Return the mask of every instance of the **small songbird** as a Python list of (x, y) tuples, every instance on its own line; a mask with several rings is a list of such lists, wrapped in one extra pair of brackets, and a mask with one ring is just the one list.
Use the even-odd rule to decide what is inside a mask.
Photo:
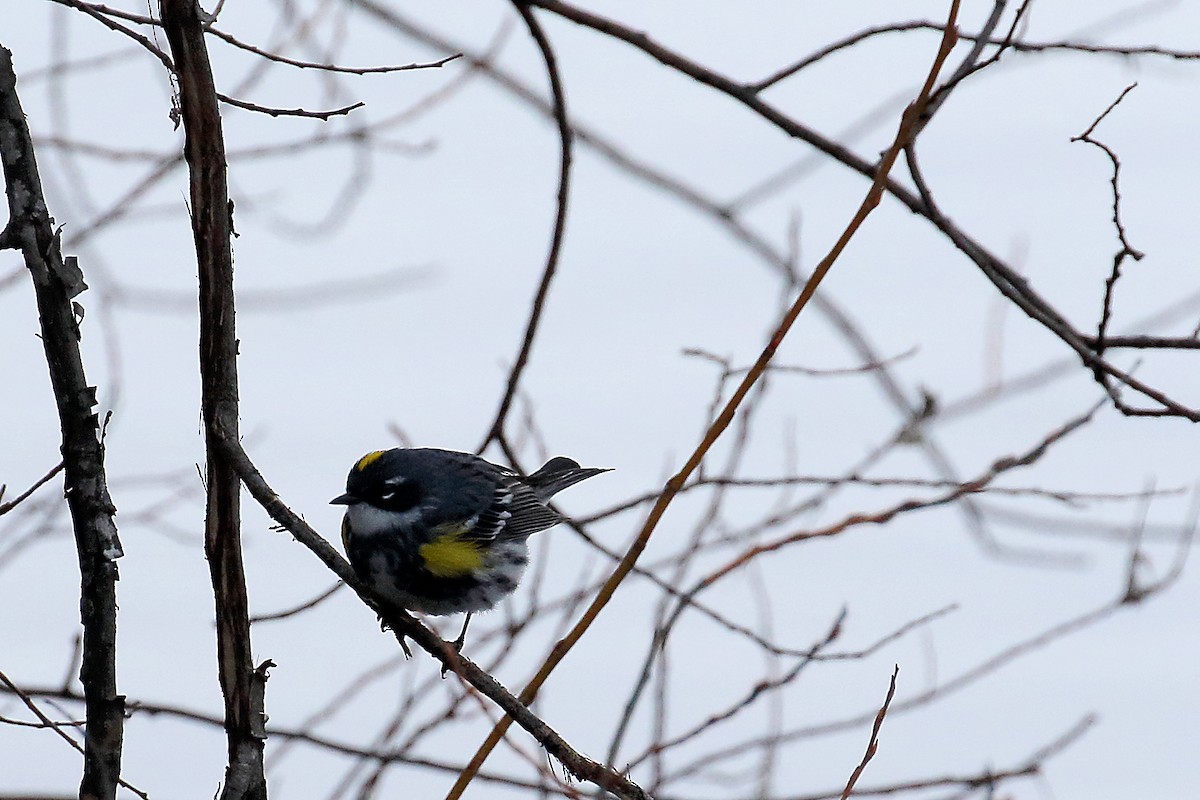
[(357, 575), (378, 593), (408, 609), (438, 615), (479, 611), (491, 608), (516, 589), (529, 560), (527, 537), (562, 522), (562, 516), (547, 505), (553, 494), (609, 469), (583, 468), (572, 459), (558, 456), (527, 477), (471, 454), (447, 450), (399, 448), (368, 453), (355, 463), (347, 479), (346, 492), (330, 502), (347, 506), (341, 529), (346, 554)]

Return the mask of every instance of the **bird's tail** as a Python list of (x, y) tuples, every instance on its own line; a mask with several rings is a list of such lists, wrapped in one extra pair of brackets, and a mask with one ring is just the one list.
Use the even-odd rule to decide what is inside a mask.
[(558, 492), (586, 479), (611, 470), (604, 468), (583, 468), (575, 461), (569, 458), (560, 456), (551, 459), (539, 469), (527, 477), (526, 481), (534, 490), (539, 499), (545, 502)]

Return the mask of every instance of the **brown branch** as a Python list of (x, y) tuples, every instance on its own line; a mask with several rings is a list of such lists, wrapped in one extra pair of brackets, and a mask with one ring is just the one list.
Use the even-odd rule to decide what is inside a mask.
[(989, 485), (1001, 475), (1015, 468), (1029, 466), (1041, 459), (1052, 446), (1088, 423), (1099, 409), (1101, 404), (1097, 404), (1082, 415), (1057, 428), (1022, 455), (999, 458), (985, 471), (974, 479), (964, 482), (933, 498), (905, 500), (879, 512), (858, 512), (822, 528), (791, 533), (750, 547), (724, 565), (706, 575), (686, 595), (692, 597), (761, 555), (775, 551), (800, 541), (837, 535), (851, 528), (866, 524), (883, 525), (899, 516), (916, 510), (927, 509), (952, 503), (960, 497), (977, 492)]
[(341, 581), (337, 581), (330, 587), (314, 597), (302, 603), (278, 612), (251, 616), (249, 620), (252, 624), (257, 623), (276, 621), (286, 619), (315, 607), (330, 597), (344, 585)]
[[(1200, 349), (1200, 340), (1193, 336), (1185, 337), (1169, 337), (1146, 335), (1124, 335), (1112, 336), (1106, 335), (1103, 341), (1105, 347), (1109, 349), (1116, 348), (1141, 349)], [(1085, 335), (1082, 339), (1090, 346), (1094, 348), (1099, 346), (1099, 338)]]
[(556, 271), (564, 235), (567, 215), (573, 147), (572, 132), (566, 109), (566, 98), (553, 49), (525, 0), (514, 0), (514, 5), (521, 16), (544, 60), (553, 101), (553, 114), (557, 127), (560, 145), (560, 163), (556, 213), (550, 248), (537, 292), (534, 299), (520, 350), (509, 375), (498, 411), (477, 452), (482, 452), (491, 442), (502, 435), (506, 419), (515, 397), (520, 378), (527, 363), (544, 309), (550, 286)]
[[(348, 67), (325, 63), (296, 60), (246, 43), (212, 25), (205, 25), (205, 33), (212, 35), (237, 48), (269, 60), (303, 69), (314, 69), (330, 72), (359, 75), (430, 69), (437, 69), (461, 57), (462, 53), (454, 54), (429, 62), (403, 65), (368, 67)], [(86, 2), (82, 0), (50, 0), (82, 11), (98, 19), (104, 16), (111, 16), (141, 25), (161, 27), (162, 23), (151, 16), (136, 14), (102, 4)]]
[(265, 106), (238, 99), (219, 93), (214, 93), (215, 98), (227, 104), (245, 110), (268, 115), (273, 117), (288, 116), (315, 118), (327, 121), (330, 117), (345, 115), (365, 105), (362, 101), (330, 110), (310, 110), (298, 107), (289, 109)]
[(237, 48), (254, 54), (268, 60), (303, 69), (313, 69), (327, 72), (358, 75), (391, 73), (395, 72), (432, 69), (438, 69), (455, 60), (461, 58), (461, 53), (453, 54), (431, 62), (387, 66), (365, 67), (350, 67), (324, 63), (297, 60), (263, 49), (242, 41), (230, 34), (209, 25), (206, 32)]
[(199, 274), (201, 402), (206, 444), (206, 491), (205, 550), (213, 586), (217, 626), (218, 673), (225, 704), (225, 724), (228, 740), (228, 760), (221, 800), (267, 800), (263, 758), (265, 740), (263, 698), (267, 663), (257, 670), (252, 660), (247, 597), (240, 538), (240, 480), (219, 445), (221, 437), (238, 438), (238, 407), (237, 350), (231, 245), (232, 209), (228, 194), (225, 151), (218, 102), (204, 38), (204, 26), (196, 0), (162, 0), (160, 14), (176, 67), (181, 116), (185, 134), (184, 152), (189, 168), (192, 224)]
[[(316, 734), (302, 726), (292, 728), (268, 726), (269, 735), (277, 740), (307, 745), (321, 751), (374, 762), (379, 765), (403, 764), (449, 774), (458, 774), (463, 766), (452, 761), (407, 755), (404, 748), (363, 747)], [(129, 715), (162, 716), (209, 726), (222, 727), (223, 716), (181, 706), (131, 699), (128, 703)], [(19, 697), (41, 697), (63, 702), (83, 702), (83, 697), (68, 687), (22, 686), (7, 684), (0, 677), (0, 694), (7, 693)], [(531, 790), (545, 789), (545, 785), (490, 772), (484, 772), (479, 775), (481, 780), (520, 789)], [(49, 725), (42, 723), (39, 727), (53, 728), (62, 724), (51, 721)], [(566, 794), (552, 787), (551, 793)], [(577, 797), (577, 793), (568, 796)]]
[[(1098, 355), (1103, 355), (1107, 347), (1107, 332), (1112, 319), (1115, 289), (1122, 273), (1122, 267), (1127, 258), (1139, 262), (1145, 255), (1130, 244), (1121, 216), (1121, 198), (1119, 181), (1121, 165), (1120, 159), (1112, 148), (1091, 136), (1097, 127), (1124, 99), (1138, 84), (1134, 83), (1126, 87), (1114, 101), (1100, 114), (1093, 121), (1083, 133), (1072, 137), (1070, 142), (1083, 142), (1093, 145), (1105, 153), (1110, 161), (1112, 169), (1110, 181), (1112, 197), (1112, 219), (1120, 246), (1113, 257), (1110, 274), (1106, 281), (1100, 316), (1095, 336), (1090, 339)], [(1102, 385), (1111, 396), (1117, 408), (1127, 413), (1127, 409), (1116, 388), (1102, 370), (1094, 367), (1093, 372), (1096, 381)]]
[[(172, 59), (147, 37), (110, 19), (109, 15), (148, 25), (163, 24), (151, 18), (124, 13), (100, 4), (87, 3), (80, 0), (51, 0), (54, 2), (74, 8), (95, 19), (109, 29), (127, 36), (156, 58), (168, 71), (177, 72)], [(314, 118), (326, 120), (334, 116), (345, 115), (365, 104), (359, 102), (336, 109), (315, 111), (301, 108), (285, 109), (255, 104), (220, 93), (214, 95), (222, 102), (242, 109), (275, 117), (282, 116), (292, 116)]]
[[(590, 627), (623, 581), (632, 570), (667, 508), (715, 442), (731, 423), (739, 407), (763, 374), (794, 323), (849, 242), (881, 200), (890, 171), (902, 149), (915, 129), (932, 91), (939, 72), (955, 42), (955, 24), (960, 0), (952, 0), (946, 31), (922, 88), (902, 116), (894, 141), (882, 157), (871, 186), (856, 212), (829, 252), (820, 262), (780, 322), (753, 366), (740, 383), (697, 447), (677, 474), (668, 481), (641, 530), (612, 574), (581, 618), (566, 636), (557, 643), (520, 696), (525, 704), (531, 703), (550, 674)], [(479, 767), (502, 737), (512, 721), (506, 717), (494, 728), (476, 754), (464, 774)], [(596, 18), (554, 0), (533, 0), (533, 4), (553, 9), (571, 18), (583, 15), (595, 22)], [(457, 787), (446, 798), (452, 800), (461, 795), (461, 788)], [(628, 34), (622, 30), (614, 35)]]
[(884, 702), (876, 715), (867, 749), (861, 761), (855, 768), (842, 792), (840, 800), (846, 800), (854, 790), (855, 785), (869, 762), (874, 756), (878, 749), (879, 743), (879, 733), (883, 722), (895, 694), (899, 667), (896, 665), (891, 676), (889, 688)]
[(0, 146), (9, 207), (9, 222), (0, 235), (0, 246), (21, 249), (32, 280), (37, 303), (41, 335), (61, 427), (66, 497), (72, 520), (81, 577), (80, 609), (83, 628), (83, 647), (80, 677), (86, 697), (85, 755), (80, 797), (113, 800), (119, 780), (124, 729), (124, 697), (117, 693), (116, 671), (117, 571), (116, 559), (123, 554), (113, 516), (116, 510), (108, 491), (99, 421), (94, 411), (97, 390), (88, 384), (81, 356), (76, 296), (87, 288), (75, 258), (62, 256), (59, 238), (46, 206), (28, 125), (17, 92), (11, 52), (0, 46)]
[[(39, 719), (40, 723), (37, 727), (42, 727), (52, 730), (74, 749), (84, 755), (86, 761), (88, 756), (84, 748), (62, 729), (64, 723), (56, 723), (43, 713), (32, 700), (29, 693), (23, 690), (11, 681), (4, 673), (0, 671), (0, 682), (10, 692), (16, 695), (29, 710)], [(148, 800), (148, 794), (122, 779), (118, 778), (116, 783), (126, 788), (144, 800)], [(80, 799), (85, 800), (96, 795), (85, 795), (81, 787)], [(28, 724), (13, 720), (4, 720), (11, 724)], [(79, 723), (69, 723), (76, 727)], [(76, 699), (84, 699), (76, 696)]]
[[(1117, 615), (1132, 604), (1122, 597), (1068, 619), (1058, 622), (1045, 629), (1002, 649), (936, 686), (908, 699), (899, 702), (889, 711), (893, 716), (928, 706), (974, 685), (1019, 659), (1074, 634), (1087, 629)], [(862, 714), (791, 730), (776, 738), (783, 742), (790, 742), (852, 730), (870, 722), (875, 712)], [(709, 768), (717, 763), (740, 757), (749, 750), (766, 744), (762, 739), (753, 739), (706, 754), (703, 760), (680, 766), (672, 777), (679, 778), (701, 767)], [(1160, 581), (1148, 587), (1143, 598), (1164, 592), (1177, 578), (1180, 569), (1174, 569), (1167, 580)], [(1183, 542), (1190, 542), (1193, 527), (1187, 530)]]
[[(1041, 747), (1018, 765), (1005, 769), (986, 769), (978, 773), (962, 775), (946, 775), (854, 789), (853, 797), (877, 797), (940, 788), (993, 789), (1003, 782), (1018, 778), (1035, 776), (1041, 774), (1046, 761), (1062, 752), (1081, 738), (1096, 723), (1096, 717), (1090, 713), (1053, 741)], [(840, 797), (842, 789), (830, 791), (790, 796), (785, 800), (834, 800)]]
[[(877, 36), (898, 32), (923, 31), (942, 33), (944, 25), (928, 20), (915, 20), (866, 28), (830, 44), (760, 80), (746, 85), (747, 90), (761, 92), (829, 56)], [(1139, 46), (1100, 45), (1064, 40), (1048, 42), (1011, 41), (1006, 45), (1015, 51), (1030, 54), (1057, 51), (1063, 51), (1105, 55), (1132, 56), (1146, 55), (1161, 56), (1177, 60), (1200, 60), (1200, 51), (1177, 50), (1153, 45)], [(959, 32), (960, 40), (1005, 46), (1007, 39)]]
[[(12, 510), (35, 493), (39, 488), (48, 482), (64, 469), (65, 463), (61, 462), (38, 480), (27, 490), (11, 501), (0, 503), (0, 516), (4, 515)], [(0, 485), (0, 499), (2, 499), (7, 486), (5, 485)]]
[[(734, 717), (760, 699), (793, 683), (818, 658), (819, 654), (841, 635), (848, 611), (843, 608), (822, 640), (814, 644), (786, 673), (768, 680), (760, 680), (747, 692), (724, 709), (714, 712), (685, 732), (676, 735), (667, 740), (657, 740), (641, 754), (625, 763), (625, 771), (630, 771), (646, 759), (683, 744), (703, 734), (709, 733), (714, 727)], [(627, 707), (627, 719), (633, 708)]]

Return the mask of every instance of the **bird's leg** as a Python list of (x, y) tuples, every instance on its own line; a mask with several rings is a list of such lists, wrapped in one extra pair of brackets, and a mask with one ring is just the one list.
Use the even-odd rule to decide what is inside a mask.
[[(454, 659), (459, 655), (464, 644), (467, 630), (472, 615), (469, 611), (466, 615), (463, 626), (457, 639), (450, 643), (448, 643), (453, 652)], [(450, 662), (446, 661), (443, 665), (440, 677), (444, 678), (450, 668)]]
[(467, 612), (462, 629), (458, 637), (453, 643), (454, 648), (456, 652), (461, 652), (463, 646), (465, 642), (466, 633), (472, 616), (472, 612)]
[(381, 632), (392, 632), (395, 636), (403, 651), (407, 659), (412, 659), (412, 654), (410, 648), (408, 647), (405, 635), (392, 629), (385, 619), (382, 613), (376, 613), (380, 624)]

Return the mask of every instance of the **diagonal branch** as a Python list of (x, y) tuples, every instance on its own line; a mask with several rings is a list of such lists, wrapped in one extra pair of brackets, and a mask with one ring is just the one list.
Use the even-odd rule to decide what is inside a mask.
[(854, 769), (839, 799), (846, 800), (853, 793), (855, 785), (869, 762), (877, 752), (879, 744), (879, 735), (884, 719), (894, 697), (899, 669), (899, 665), (896, 665), (891, 676), (889, 687), (884, 702), (875, 718), (868, 746), (861, 761)]
[(72, 520), (81, 577), (80, 609), (83, 632), (80, 678), (86, 695), (85, 759), (79, 797), (113, 800), (119, 780), (124, 730), (124, 697), (116, 692), (117, 558), (123, 554), (113, 516), (116, 510), (108, 491), (100, 426), (95, 412), (96, 388), (88, 384), (80, 352), (79, 305), (72, 299), (87, 288), (75, 258), (62, 256), (59, 237), (46, 206), (28, 125), (17, 94), (11, 52), (0, 46), (0, 152), (9, 204), (9, 222), (0, 235), (0, 247), (20, 249), (32, 279), (37, 304), (41, 334), (61, 427), (66, 497)]
[[(35, 482), (31, 487), (11, 501), (0, 502), (0, 517), (11, 511), (35, 493), (39, 488), (47, 483), (63, 470), (64, 464), (61, 460), (58, 464), (42, 477)], [(2, 500), (6, 486), (0, 484), (0, 500)]]
[[(870, 214), (880, 203), (891, 168), (918, 125), (932, 92), (939, 72), (956, 41), (955, 30), (959, 0), (952, 0), (944, 35), (925, 81), (916, 98), (904, 111), (894, 141), (882, 157), (871, 186), (853, 217), (826, 256), (818, 263), (809, 279), (778, 325), (765, 347), (708, 430), (700, 443), (677, 474), (668, 481), (635, 540), (581, 618), (568, 634), (555, 645), (533, 678), (519, 696), (525, 704), (531, 703), (550, 674), (586, 632), (612, 597), (618, 587), (632, 570), (667, 508), (716, 441), (731, 423), (743, 401), (764, 373), (790, 329), (838, 258)], [(448, 795), (446, 800), (456, 800), (511, 724), (511, 718), (506, 717), (495, 726)], [(541, 0), (533, 0), (538, 5), (547, 5)]]

